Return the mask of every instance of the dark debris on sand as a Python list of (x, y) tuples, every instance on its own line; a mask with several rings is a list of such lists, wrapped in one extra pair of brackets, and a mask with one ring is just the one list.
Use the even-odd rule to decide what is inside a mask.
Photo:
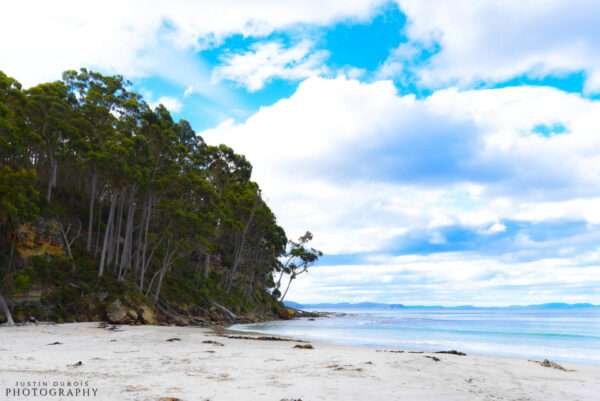
[(561, 365), (553, 361), (546, 359), (542, 361), (531, 360), (529, 361), (538, 364), (543, 367), (551, 368), (559, 370), (566, 372), (572, 372), (575, 370), (567, 369)]
[(210, 344), (223, 347), (224, 345), (224, 344), (217, 341), (211, 340), (205, 340), (201, 342), (205, 344)]

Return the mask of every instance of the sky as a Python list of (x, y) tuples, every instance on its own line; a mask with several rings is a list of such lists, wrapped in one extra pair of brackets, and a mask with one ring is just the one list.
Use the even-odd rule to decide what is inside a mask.
[(162, 103), (178, 118), (186, 118), (209, 144), (225, 143), (249, 158), (265, 198), (291, 238), (310, 230), (315, 235), (314, 246), (326, 253), (321, 262), (293, 283), (288, 298), (298, 302), (372, 301), (416, 305), (503, 305), (554, 302), (600, 302), (600, 40), (600, 2), (593, 0), (459, 0), (448, 2), (429, 0), (313, 0), (113, 1), (94, 2), (21, 0), (4, 3), (0, 37), (0, 69), (26, 86), (61, 78), (61, 71), (83, 67), (125, 76), (152, 106)]

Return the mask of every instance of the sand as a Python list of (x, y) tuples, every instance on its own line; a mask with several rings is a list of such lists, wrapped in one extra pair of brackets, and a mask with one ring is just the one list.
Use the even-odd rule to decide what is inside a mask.
[[(314, 349), (294, 349), (298, 342), (232, 339), (219, 336), (209, 329), (185, 327), (123, 326), (117, 331), (98, 328), (98, 322), (73, 324), (12, 327), (0, 327), (0, 400), (46, 399), (51, 400), (157, 400), (163, 397), (174, 397), (189, 401), (213, 400), (232, 401), (279, 401), (283, 399), (308, 401), (425, 400), (447, 401), (500, 400), (580, 401), (600, 399), (600, 366), (563, 364), (571, 372), (545, 367), (526, 360), (486, 357), (470, 355), (465, 356), (383, 352), (371, 348), (349, 347), (313, 342)], [(15, 397), (10, 392), (22, 381), (32, 382), (19, 384), (44, 388), (68, 389), (66, 382), (84, 384), (80, 389), (97, 390), (96, 395), (73, 397)], [(438, 363), (427, 356), (439, 357)], [(222, 344), (203, 343), (213, 340)]]

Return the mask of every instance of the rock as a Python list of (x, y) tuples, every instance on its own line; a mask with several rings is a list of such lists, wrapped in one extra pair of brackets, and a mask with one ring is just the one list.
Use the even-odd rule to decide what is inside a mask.
[(286, 320), (293, 319), (295, 316), (296, 318), (296, 311), (292, 309), (288, 308), (283, 308), (278, 310), (278, 315), (281, 319)]
[(293, 347), (293, 348), (298, 349), (314, 349), (314, 347), (310, 344), (298, 344)]
[(123, 305), (119, 299), (117, 299), (108, 306), (106, 311), (107, 317), (109, 322), (115, 324), (127, 324), (132, 323), (136, 321), (138, 317), (136, 311), (127, 307)]
[(439, 354), (447, 354), (461, 356), (466, 356), (466, 353), (461, 352), (454, 350), (450, 350), (446, 351), (439, 351), (434, 353)]
[(83, 365), (83, 362), (81, 361), (79, 361), (73, 364), (67, 366), (71, 367), (79, 367)]
[(127, 311), (127, 316), (130, 321), (131, 322), (135, 322), (139, 319), (139, 315), (137, 311), (137, 310), (130, 308)]
[(153, 309), (147, 305), (143, 304), (145, 305), (141, 305), (138, 311), (138, 316), (142, 323), (150, 325), (156, 325), (157, 323), (157, 319)]
[(19, 256), (23, 258), (29, 258), (35, 256), (65, 256), (62, 235), (61, 237), (60, 224), (58, 221), (53, 219), (47, 220), (41, 218), (32, 223), (24, 224), (18, 227), (16, 233), (16, 250)]

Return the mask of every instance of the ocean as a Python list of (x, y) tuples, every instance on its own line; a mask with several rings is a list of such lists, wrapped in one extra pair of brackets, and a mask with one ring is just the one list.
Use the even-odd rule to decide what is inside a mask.
[(367, 346), (379, 349), (397, 349), (423, 351), (457, 350), (472, 354), (533, 359), (549, 359), (561, 362), (600, 364), (600, 307), (558, 309), (544, 308), (505, 308), (425, 309), (339, 310), (331, 309), (327, 311), (343, 313), (332, 317), (268, 322), (253, 324), (235, 325), (233, 329), (296, 337), (316, 341), (323, 341), (347, 345)]

